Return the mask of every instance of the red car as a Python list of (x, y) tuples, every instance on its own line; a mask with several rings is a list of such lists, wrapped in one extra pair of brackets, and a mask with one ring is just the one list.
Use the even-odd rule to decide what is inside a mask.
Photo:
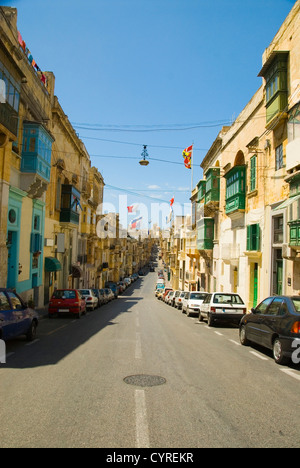
[(58, 289), (54, 291), (54, 292), (50, 300), (48, 308), (48, 314), (49, 318), (55, 315), (70, 313), (74, 315), (78, 318), (80, 318), (82, 314), (86, 314), (86, 303), (80, 292), (76, 289)]

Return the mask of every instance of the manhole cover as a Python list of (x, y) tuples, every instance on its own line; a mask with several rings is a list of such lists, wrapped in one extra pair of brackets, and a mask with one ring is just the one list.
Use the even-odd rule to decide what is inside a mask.
[(161, 385), (166, 383), (166, 379), (162, 377), (153, 375), (145, 375), (141, 374), (143, 375), (136, 375), (128, 376), (123, 379), (125, 383), (132, 385), (143, 387), (149, 387)]

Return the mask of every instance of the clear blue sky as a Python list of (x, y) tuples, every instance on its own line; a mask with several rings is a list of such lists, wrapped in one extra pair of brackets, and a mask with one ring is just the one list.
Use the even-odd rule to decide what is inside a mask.
[[(1, 3), (18, 8), (18, 28), (39, 67), (44, 71), (52, 71), (56, 78), (55, 92), (65, 112), (90, 153), (92, 164), (98, 168), (105, 180), (105, 201), (113, 203), (118, 211), (118, 194), (127, 195), (128, 204), (141, 203), (148, 205), (157, 197), (168, 202), (174, 196), (176, 203), (187, 203), (191, 194), (191, 171), (184, 168), (182, 154), (184, 148), (194, 143), (194, 162), (193, 177), (194, 187), (202, 176), (200, 164), (222, 126), (235, 119), (260, 86), (262, 81), (257, 75), (261, 67), (263, 51), (270, 43), (294, 4), (294, 0), (70, 0), (14, 0)], [(144, 144), (148, 146), (150, 164), (145, 168), (138, 164)], [(112, 190), (109, 186), (120, 187), (122, 191)]]

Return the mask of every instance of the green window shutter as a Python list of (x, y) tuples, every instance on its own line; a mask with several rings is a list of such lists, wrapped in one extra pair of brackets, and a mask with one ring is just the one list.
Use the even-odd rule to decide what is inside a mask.
[(251, 250), (250, 239), (250, 235), (251, 227), (249, 224), (247, 227), (247, 251), (250, 251)]
[(259, 251), (260, 249), (260, 228), (259, 224), (255, 224), (251, 225), (247, 225), (247, 251)]
[(251, 158), (250, 163), (250, 191), (252, 191), (256, 189), (256, 176), (257, 160), (257, 156), (255, 155)]

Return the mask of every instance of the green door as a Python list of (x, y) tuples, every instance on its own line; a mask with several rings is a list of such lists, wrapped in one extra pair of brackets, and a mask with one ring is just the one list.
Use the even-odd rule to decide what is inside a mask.
[(253, 307), (256, 307), (257, 303), (258, 295), (258, 264), (256, 263), (254, 263), (253, 274)]
[(282, 295), (282, 291), (283, 273), (283, 260), (276, 260), (276, 294), (278, 295)]

